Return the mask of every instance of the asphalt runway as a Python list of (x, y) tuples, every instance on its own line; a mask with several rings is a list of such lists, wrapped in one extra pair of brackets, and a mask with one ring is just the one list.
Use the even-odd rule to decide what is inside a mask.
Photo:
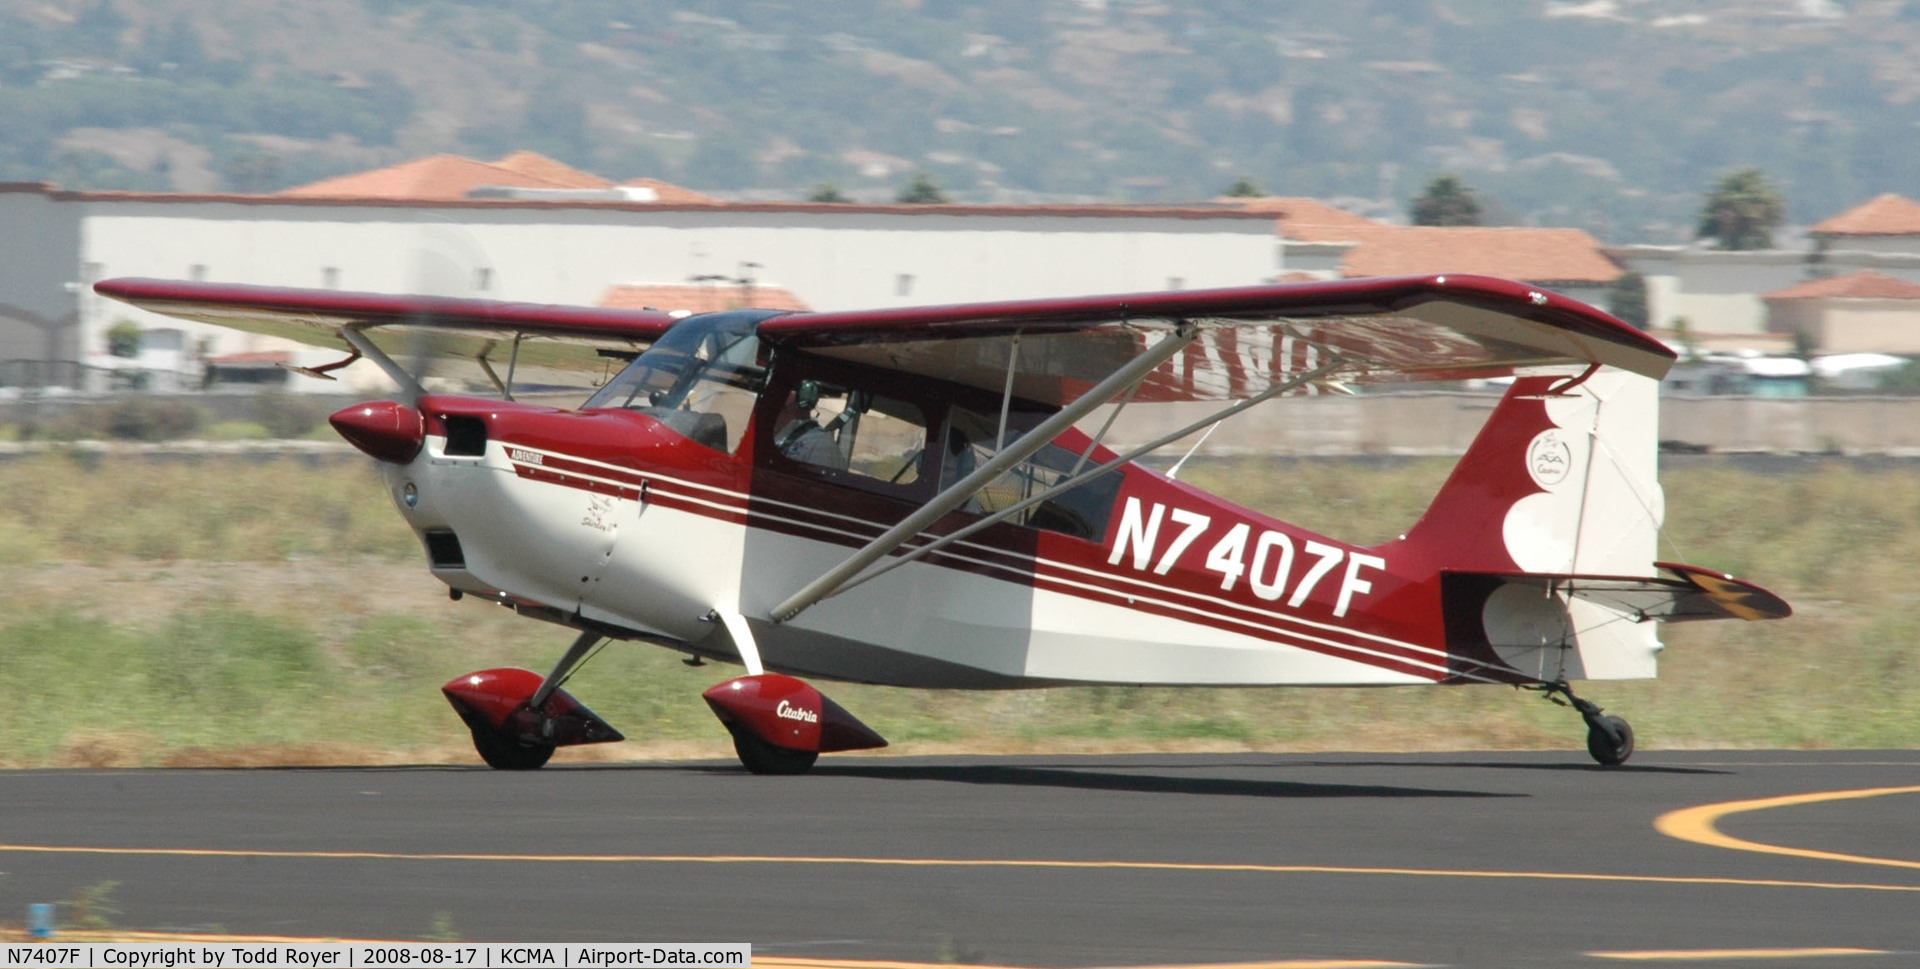
[(922, 758), (828, 757), (807, 777), (751, 777), (730, 763), (564, 766), (523, 774), (459, 768), (12, 771), (0, 773), (0, 922), (17, 922), (27, 902), (66, 900), (106, 882), (116, 929), (310, 938), (418, 939), (436, 935), (479, 941), (751, 941), (756, 962), (838, 960), (1072, 967), (1218, 964), (1524, 966), (1653, 964), (1903, 966), (1920, 964), (1920, 752), (1651, 752), (1607, 771), (1578, 753)]

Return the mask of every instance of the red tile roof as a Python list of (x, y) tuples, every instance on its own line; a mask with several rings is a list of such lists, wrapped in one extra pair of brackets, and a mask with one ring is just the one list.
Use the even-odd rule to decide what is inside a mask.
[(1563, 228), (1397, 226), (1368, 221), (1358, 224), (1282, 224), (1282, 237), (1310, 242), (1356, 242), (1343, 259), (1342, 268), (1347, 277), (1388, 276), (1450, 272), (1482, 274), (1539, 283), (1610, 283), (1623, 273), (1604, 253), (1600, 243), (1582, 230)]
[[(377, 199), (413, 202), (467, 200), (473, 189), (483, 186), (505, 186), (540, 189), (612, 189), (612, 182), (533, 152), (518, 151), (491, 164), (444, 153), (388, 167), (329, 179), (289, 189), (277, 194), (291, 197), (342, 199)], [(625, 184), (651, 188), (661, 204), (712, 203), (718, 200), (656, 179), (638, 179)]]
[(610, 188), (614, 185), (611, 181), (573, 168), (558, 161), (534, 152), (522, 150), (496, 160), (493, 165), (546, 181), (555, 187), (590, 189)]
[(1809, 281), (1784, 289), (1763, 294), (1762, 298), (1769, 301), (1803, 300), (1833, 298), (1842, 299), (1920, 299), (1920, 284), (1869, 270), (1861, 270), (1845, 275)]
[(1334, 226), (1339, 225), (1381, 225), (1377, 221), (1342, 210), (1313, 199), (1297, 197), (1257, 197), (1253, 198), (1222, 198), (1218, 201), (1253, 211), (1273, 214), (1280, 221), (1282, 234), (1287, 236), (1287, 227), (1294, 225)]
[(686, 188), (652, 178), (638, 178), (621, 183), (623, 187), (651, 188), (656, 194), (658, 202), (672, 204), (718, 203), (722, 200)]
[(298, 197), (365, 198), (407, 200), (447, 200), (466, 199), (470, 190), (483, 185), (504, 185), (535, 188), (564, 188), (538, 176), (453, 155), (441, 154), (406, 162), (390, 167), (332, 178), (284, 190), (281, 195)]
[(811, 308), (783, 287), (756, 283), (751, 288), (734, 285), (720, 286), (685, 284), (627, 284), (610, 287), (598, 302), (601, 307), (623, 309), (655, 309), (667, 312), (686, 311), (697, 314), (731, 309), (753, 308), (798, 311), (806, 311)]
[(1838, 215), (1829, 218), (1812, 227), (1811, 232), (1816, 235), (1920, 235), (1920, 204), (1896, 194), (1888, 193)]

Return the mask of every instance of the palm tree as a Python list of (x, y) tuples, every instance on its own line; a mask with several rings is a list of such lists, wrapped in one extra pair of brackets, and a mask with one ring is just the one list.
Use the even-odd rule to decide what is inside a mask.
[(1748, 167), (1724, 175), (1708, 195), (1698, 218), (1696, 237), (1716, 239), (1716, 248), (1724, 250), (1748, 250), (1773, 248), (1772, 230), (1784, 223), (1785, 207), (1781, 195), (1758, 168)]

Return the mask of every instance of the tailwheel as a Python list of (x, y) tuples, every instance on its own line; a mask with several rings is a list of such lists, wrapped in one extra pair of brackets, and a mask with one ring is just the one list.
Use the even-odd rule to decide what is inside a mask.
[(497, 770), (533, 770), (544, 766), (552, 756), (556, 748), (552, 745), (528, 744), (490, 730), (472, 729), (471, 734), (476, 750), (487, 765)]
[(1563, 681), (1531, 687), (1541, 691), (1548, 700), (1562, 706), (1570, 706), (1579, 712), (1588, 727), (1587, 750), (1597, 763), (1605, 767), (1619, 766), (1627, 761), (1635, 750), (1634, 732), (1627, 721), (1620, 717), (1604, 715), (1601, 707), (1573, 694), (1568, 684)]
[(1634, 751), (1634, 736), (1631, 726), (1622, 718), (1615, 716), (1604, 716), (1589, 722), (1587, 745), (1590, 754), (1601, 766), (1617, 766), (1625, 762)]
[(818, 759), (818, 752), (782, 747), (765, 741), (745, 730), (732, 730), (733, 744), (740, 762), (752, 773), (762, 775), (797, 775), (807, 773)]

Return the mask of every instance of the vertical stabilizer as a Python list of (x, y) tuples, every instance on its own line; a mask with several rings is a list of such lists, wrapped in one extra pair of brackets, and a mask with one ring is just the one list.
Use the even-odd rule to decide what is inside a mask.
[(1480, 640), (1454, 644), (1462, 648), (1491, 646), (1506, 663), (1542, 680), (1651, 677), (1659, 645), (1652, 624), (1560, 593), (1542, 596), (1538, 586), (1504, 585), (1489, 576), (1519, 572), (1566, 576), (1652, 576), (1665, 500), (1657, 479), (1658, 382), (1611, 368), (1556, 392), (1570, 377), (1525, 377), (1516, 381), (1405, 542), (1458, 578), (1444, 584), (1451, 637)]

